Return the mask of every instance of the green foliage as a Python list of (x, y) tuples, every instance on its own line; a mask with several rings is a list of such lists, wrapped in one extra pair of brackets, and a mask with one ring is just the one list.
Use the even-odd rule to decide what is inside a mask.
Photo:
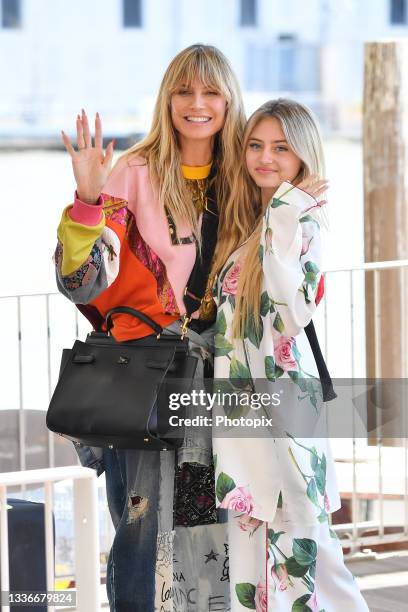
[(236, 487), (234, 480), (229, 476), (225, 473), (221, 472), (217, 479), (216, 488), (216, 494), (219, 501), (222, 502), (226, 495)]
[(256, 609), (255, 598), (256, 588), (254, 584), (248, 583), (240, 583), (236, 584), (235, 588), (238, 599), (241, 605), (247, 608), (252, 610)]

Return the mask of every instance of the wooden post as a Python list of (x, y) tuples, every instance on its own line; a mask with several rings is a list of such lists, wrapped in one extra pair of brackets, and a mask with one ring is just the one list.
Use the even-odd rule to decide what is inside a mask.
[[(408, 42), (395, 41), (365, 43), (365, 56), (363, 134), (365, 217), (365, 262), (408, 259)], [(408, 282), (404, 282), (399, 269), (366, 274), (366, 338), (367, 378), (403, 378), (407, 376), (405, 352), (408, 346), (401, 330), (408, 329), (403, 319), (408, 317)], [(375, 293), (378, 297), (377, 310), (375, 306)], [(408, 280), (407, 270), (404, 279)]]

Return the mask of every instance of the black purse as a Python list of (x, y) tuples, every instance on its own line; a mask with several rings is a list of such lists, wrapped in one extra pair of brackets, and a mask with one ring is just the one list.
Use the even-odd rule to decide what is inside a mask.
[[(201, 305), (206, 289), (217, 238), (218, 212), (214, 182), (216, 167), (214, 163), (210, 177), (210, 182), (201, 224), (202, 251), (197, 256), (184, 295), (185, 314), (180, 334), (163, 334), (163, 328), (142, 312), (126, 306), (121, 306), (111, 309), (106, 315), (105, 320), (101, 317), (93, 321), (94, 331), (87, 335), (86, 342), (76, 341), (71, 349), (63, 349), (59, 379), (50, 403), (46, 418), (47, 428), (73, 441), (92, 446), (119, 448), (139, 448), (157, 450), (178, 448), (184, 440), (184, 427), (180, 428), (180, 438), (169, 422), (169, 393), (188, 393), (191, 389), (198, 359), (188, 354), (188, 340), (185, 335), (191, 322), (193, 328), (198, 322), (192, 321), (191, 316)], [(117, 342), (109, 333), (112, 326), (112, 317), (116, 312), (134, 315), (152, 328), (154, 334), (135, 340)], [(186, 412), (182, 405), (177, 411), (177, 416), (182, 418)], [(105, 321), (107, 332), (101, 331)]]
[[(64, 349), (61, 362), (60, 375), (47, 412), (46, 423), (49, 429), (71, 440), (90, 446), (98, 446), (114, 448), (140, 448), (158, 450), (177, 448), (182, 443), (184, 430), (180, 430), (180, 437), (175, 437), (175, 431), (169, 426), (169, 393), (186, 393), (190, 392), (198, 358), (188, 355), (188, 338), (178, 334), (163, 334), (163, 328), (140, 311), (127, 307), (118, 307), (110, 310), (106, 316), (106, 332), (94, 331), (87, 335), (86, 342), (76, 341), (71, 349)], [(124, 313), (133, 315), (152, 327), (154, 334), (135, 340), (117, 342), (110, 333), (114, 313)], [(177, 412), (177, 417), (183, 417), (183, 412), (181, 407)]]

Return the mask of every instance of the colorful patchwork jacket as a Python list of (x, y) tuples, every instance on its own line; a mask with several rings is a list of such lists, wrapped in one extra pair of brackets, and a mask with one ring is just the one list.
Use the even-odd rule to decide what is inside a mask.
[[(64, 209), (58, 229), (58, 242), (54, 257), (58, 288), (66, 296), (73, 301), (96, 329), (100, 328), (108, 311), (113, 307), (126, 305), (142, 311), (163, 326), (171, 324), (184, 312), (183, 293), (196, 258), (196, 244), (190, 228), (187, 223), (170, 223), (149, 176), (148, 165), (143, 158), (135, 157), (130, 159), (122, 158), (114, 168), (97, 203), (93, 205), (86, 204), (76, 197), (74, 203)], [(125, 314), (115, 315), (112, 333), (118, 341), (143, 337), (151, 333), (151, 328), (133, 317)], [(209, 173), (211, 165), (199, 168), (183, 168), (186, 179), (205, 178)]]

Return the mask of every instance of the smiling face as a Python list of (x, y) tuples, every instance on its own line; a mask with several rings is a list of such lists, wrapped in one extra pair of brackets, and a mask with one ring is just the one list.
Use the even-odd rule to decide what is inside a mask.
[(301, 160), (290, 148), (287, 142), (279, 120), (274, 117), (266, 117), (257, 124), (250, 134), (246, 150), (246, 163), (249, 174), (256, 184), (261, 188), (262, 201), (269, 200), (282, 182), (286, 180), (293, 182), (301, 170), (302, 164)]
[(180, 85), (171, 96), (171, 116), (174, 127), (178, 133), (182, 144), (183, 141), (204, 140), (212, 141), (212, 137), (223, 128), (227, 104), (225, 96), (215, 89), (205, 85), (196, 79), (188, 86)]

